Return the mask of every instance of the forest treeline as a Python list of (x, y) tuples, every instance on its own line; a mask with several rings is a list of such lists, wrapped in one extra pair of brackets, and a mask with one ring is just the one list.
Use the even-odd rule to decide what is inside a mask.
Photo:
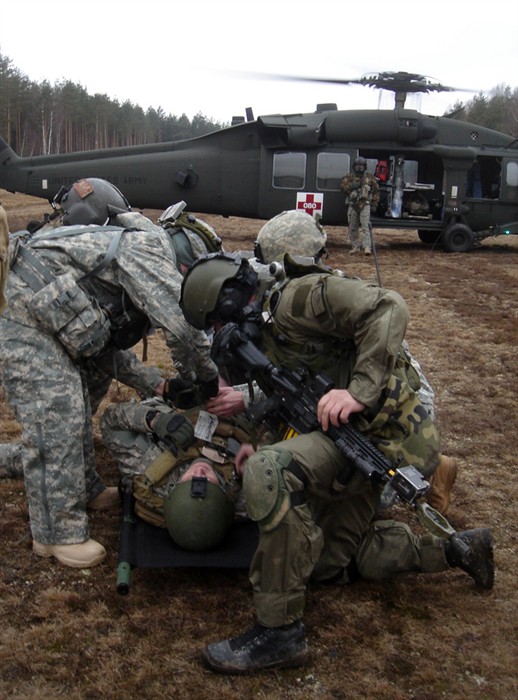
[[(82, 85), (65, 80), (51, 84), (46, 81), (39, 83), (32, 81), (12, 64), (11, 59), (0, 52), (0, 134), (19, 155), (26, 156), (65, 153), (74, 151), (136, 145), (192, 138), (228, 126), (210, 120), (200, 113), (191, 120), (184, 114), (177, 116), (165, 113), (160, 107), (145, 109), (128, 101), (121, 103), (105, 94), (89, 95)], [(458, 102), (452, 108), (452, 118), (467, 121), (518, 137), (518, 89), (501, 84), (486, 94), (480, 93), (466, 103)]]
[(227, 125), (211, 121), (201, 114), (196, 114), (191, 121), (185, 114), (178, 116), (165, 113), (161, 108), (155, 109), (150, 107), (146, 110), (128, 101), (121, 103), (105, 94), (89, 95), (82, 85), (65, 80), (51, 84), (46, 81), (39, 83), (32, 81), (12, 64), (11, 59), (0, 52), (0, 134), (19, 155), (26, 156), (65, 153), (74, 151), (136, 145), (192, 138), (222, 128)]

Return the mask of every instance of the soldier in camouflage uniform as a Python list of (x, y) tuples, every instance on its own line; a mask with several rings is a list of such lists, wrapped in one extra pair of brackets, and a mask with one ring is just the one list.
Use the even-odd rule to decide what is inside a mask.
[[(324, 229), (317, 220), (303, 212), (296, 210), (285, 211), (269, 220), (260, 230), (257, 237), (254, 251), (257, 262), (263, 265), (269, 265), (275, 261), (281, 262), (287, 253), (296, 260), (303, 256), (318, 264), (323, 264), (327, 257), (326, 243), (327, 237)], [(454, 458), (441, 455), (438, 467), (430, 477), (430, 489), (427, 495), (427, 500), (430, 505), (444, 515), (449, 508), (451, 491), (458, 472), (458, 464)], [(435, 420), (435, 393), (416, 359), (409, 351), (408, 344), (404, 341), (401, 352), (407, 357), (417, 377), (416, 389), (419, 399), (433, 421)], [(382, 505), (387, 506), (393, 503), (394, 491), (387, 485), (382, 498)], [(220, 395), (213, 401), (217, 406), (224, 397)]]
[[(175, 542), (184, 548), (199, 551), (212, 548), (221, 541), (233, 517), (244, 518), (246, 514), (240, 481), (235, 477), (234, 460), (241, 444), (250, 442), (252, 429), (242, 416), (229, 419), (218, 419), (200, 406), (180, 413), (158, 398), (152, 398), (139, 403), (129, 402), (108, 405), (101, 418), (100, 425), (104, 442), (117, 461), (123, 487), (133, 492), (136, 513), (147, 522), (160, 527), (167, 527)], [(179, 486), (193, 480), (197, 481), (197, 498), (192, 498), (189, 486), (177, 492)], [(204, 482), (219, 487), (206, 492), (201, 503), (200, 488)], [(229, 503), (233, 514), (229, 519)]]
[[(348, 583), (361, 577), (376, 581), (403, 572), (438, 572), (457, 565), (467, 571), (481, 588), (493, 587), (492, 532), (481, 528), (455, 534), (448, 540), (413, 534), (407, 525), (391, 520), (375, 521), (381, 489), (356, 471), (344, 487), (337, 478), (347, 467), (347, 460), (320, 430), (260, 449), (245, 461), (238, 457), (236, 467), (243, 472), (243, 485), (248, 515), (260, 525), (260, 541), (249, 571), (258, 623), (242, 635), (207, 646), (202, 653), (203, 662), (215, 672), (244, 673), (267, 667), (297, 665), (305, 662), (308, 652), (302, 619), (307, 582)], [(268, 321), (259, 326), (263, 349), (273, 363), (292, 369), (302, 366), (329, 377), (336, 386), (318, 401), (318, 418), (323, 431), (353, 419), (355, 426), (377, 443), (379, 449), (394, 462), (417, 467), (425, 476), (433, 472), (439, 458), (439, 439), (431, 419), (409, 384), (409, 364), (401, 350), (408, 319), (407, 305), (397, 293), (315, 267), (301, 271), (297, 265), (288, 265), (288, 280), (277, 287), (260, 279), (245, 258), (217, 253), (193, 264), (184, 279), (180, 304), (187, 319), (199, 329), (251, 321), (243, 312), (255, 299), (260, 318), (267, 314)], [(255, 376), (260, 385), (265, 377)]]
[[(91, 416), (113, 377), (147, 395), (162, 395), (171, 400), (176, 389), (187, 381), (197, 381), (207, 396), (218, 392), (217, 369), (210, 359), (208, 337), (187, 324), (178, 307), (181, 279), (173, 243), (174, 229), (158, 226), (140, 214), (131, 212), (119, 192), (120, 200), (106, 204), (98, 225), (108, 221), (114, 225), (69, 226), (12, 237), (9, 250), (11, 267), (6, 290), (8, 307), (0, 319), (0, 359), (7, 398), (23, 430), (22, 455), (34, 551), (41, 556), (54, 556), (62, 563), (75, 567), (94, 566), (105, 558), (104, 546), (90, 538), (86, 508), (97, 509), (111, 506), (119, 498), (116, 489), (106, 489), (95, 469)], [(181, 379), (166, 382), (157, 368), (144, 368), (129, 348), (145, 336), (150, 328), (162, 328)], [(76, 182), (68, 197), (70, 224), (76, 224), (94, 196), (100, 181)]]
[(7, 218), (5, 211), (0, 204), (0, 313), (3, 311), (6, 305), (5, 288), (7, 282), (8, 264), (8, 255), (9, 233)]
[(353, 163), (353, 172), (346, 175), (341, 181), (340, 188), (346, 195), (346, 200), (350, 243), (352, 247), (350, 254), (355, 254), (363, 251), (365, 255), (371, 255), (371, 243), (370, 220), (371, 213), (376, 210), (379, 200), (379, 187), (375, 177), (366, 170), (367, 166), (365, 158), (359, 157)]

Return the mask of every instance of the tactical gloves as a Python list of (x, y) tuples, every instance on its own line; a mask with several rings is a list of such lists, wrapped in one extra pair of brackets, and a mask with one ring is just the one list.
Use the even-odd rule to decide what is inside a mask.
[(166, 380), (163, 392), (163, 397), (166, 402), (179, 408), (184, 409), (191, 408), (201, 403), (199, 393), (196, 386), (191, 381), (182, 379), (181, 377), (174, 377)]
[(171, 413), (160, 413), (154, 421), (152, 430), (154, 434), (165, 446), (169, 450), (176, 456), (179, 449), (184, 450), (191, 445), (194, 439), (194, 428), (191, 422), (182, 415)]
[(219, 387), (219, 383), (217, 375), (213, 380), (204, 381), (200, 380), (196, 383), (177, 377), (166, 379), (163, 393), (163, 397), (166, 402), (175, 406), (181, 409), (188, 409), (204, 403), (209, 398), (218, 394)]
[(219, 390), (219, 379), (217, 375), (214, 379), (206, 381), (200, 380), (199, 379), (197, 383), (204, 401), (208, 399), (217, 395)]

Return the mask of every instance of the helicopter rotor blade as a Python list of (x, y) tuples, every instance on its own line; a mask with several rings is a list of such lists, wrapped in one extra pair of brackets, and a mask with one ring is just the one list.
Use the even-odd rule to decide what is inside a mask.
[(358, 78), (347, 79), (343, 78), (304, 76), (289, 74), (268, 73), (248, 71), (230, 71), (231, 74), (242, 79), (271, 80), (281, 81), (317, 83), (339, 85), (360, 85), (377, 89), (395, 92), (419, 92), (423, 93), (436, 92), (473, 91), (468, 89), (443, 85), (435, 79), (428, 76), (402, 71), (395, 72), (389, 71), (367, 73)]

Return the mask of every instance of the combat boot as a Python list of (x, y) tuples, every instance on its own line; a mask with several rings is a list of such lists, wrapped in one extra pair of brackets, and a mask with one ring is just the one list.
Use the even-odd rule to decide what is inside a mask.
[(452, 567), (459, 567), (471, 576), (479, 588), (492, 589), (494, 582), (494, 571), (493, 542), (491, 530), (486, 528), (478, 528), (454, 533), (445, 544), (445, 554), (448, 564)]
[(430, 506), (441, 513), (446, 514), (449, 507), (452, 488), (456, 480), (458, 469), (458, 462), (453, 458), (441, 455), (439, 463), (435, 471), (429, 480), (430, 488), (426, 496), (427, 501)]
[(103, 561), (106, 555), (106, 550), (101, 544), (92, 539), (89, 539), (83, 543), (71, 544), (43, 544), (33, 540), (33, 551), (40, 556), (47, 557), (53, 556), (62, 564), (75, 568), (89, 568), (95, 566)]
[(307, 662), (308, 650), (303, 623), (299, 620), (293, 623), (279, 627), (271, 628), (257, 624), (241, 635), (219, 642), (210, 644), (202, 651), (202, 662), (210, 669), (217, 672), (231, 674), (244, 674), (253, 672), (264, 668), (299, 666)]

